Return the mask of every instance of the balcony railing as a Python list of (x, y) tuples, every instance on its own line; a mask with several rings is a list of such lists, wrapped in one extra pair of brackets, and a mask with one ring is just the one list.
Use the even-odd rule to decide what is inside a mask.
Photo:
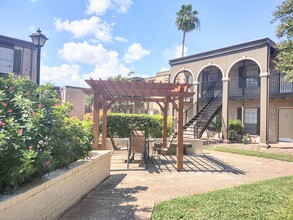
[(242, 78), (232, 79), (229, 83), (229, 96), (256, 96), (260, 94), (260, 80), (259, 76), (252, 76), (248, 77), (244, 77)]
[(285, 82), (280, 75), (271, 75), (270, 78), (270, 94), (288, 94), (292, 93), (293, 95), (293, 82)]
[[(260, 94), (260, 80), (259, 76), (252, 76), (248, 77), (240, 78), (236, 79), (232, 79), (229, 83), (229, 95), (230, 97), (237, 96), (259, 96)], [(293, 94), (293, 82), (285, 82), (280, 75), (271, 75), (269, 79), (270, 84), (269, 85), (269, 91), (271, 95)]]

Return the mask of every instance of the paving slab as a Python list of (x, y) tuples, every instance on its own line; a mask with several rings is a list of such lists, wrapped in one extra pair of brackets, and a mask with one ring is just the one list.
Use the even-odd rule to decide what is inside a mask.
[(60, 219), (64, 220), (79, 219), (108, 219), (118, 220), (123, 219), (150, 219), (154, 207), (157, 203), (181, 196), (197, 194), (254, 182), (269, 179), (285, 176), (293, 175), (292, 162), (286, 162), (269, 159), (212, 151), (206, 151), (201, 155), (184, 155), (184, 170), (179, 172), (175, 169), (176, 157), (172, 155), (165, 156), (161, 155), (155, 157), (155, 160), (150, 160), (148, 169), (138, 163), (131, 163), (129, 171), (125, 162), (126, 153), (113, 153), (111, 163), (111, 175), (103, 182), (87, 195), (78, 203), (64, 214)]

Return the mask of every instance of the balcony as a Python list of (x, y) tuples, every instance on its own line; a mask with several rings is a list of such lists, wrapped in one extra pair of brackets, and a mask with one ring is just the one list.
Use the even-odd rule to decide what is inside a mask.
[(273, 97), (282, 97), (293, 96), (293, 82), (286, 82), (284, 81), (282, 76), (278, 75), (273, 75), (271, 76), (270, 77), (270, 86), (269, 84), (270, 96)]
[[(244, 99), (251, 98), (249, 99), (255, 98), (259, 98), (260, 96), (260, 80), (259, 76), (251, 76), (249, 77), (240, 78), (236, 79), (232, 79), (229, 83), (229, 97), (231, 98)], [(278, 75), (272, 75), (270, 76), (269, 87), (270, 97), (284, 97), (293, 96), (293, 83), (291, 82), (285, 82), (280, 75), (276, 74)]]

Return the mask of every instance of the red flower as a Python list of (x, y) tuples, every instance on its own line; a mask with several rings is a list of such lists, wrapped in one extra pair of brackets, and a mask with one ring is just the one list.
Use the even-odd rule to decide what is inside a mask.
[(50, 161), (46, 161), (45, 164), (47, 166), (51, 165), (50, 164)]
[(23, 129), (18, 129), (18, 134), (23, 134)]
[(13, 112), (13, 110), (9, 110), (6, 112), (11, 113)]
[(7, 123), (0, 121), (0, 126), (3, 125), (5, 125)]
[(42, 106), (42, 104), (38, 104), (38, 108), (41, 108)]
[(56, 103), (55, 106), (58, 107), (62, 105), (60, 103)]
[(2, 105), (4, 107), (8, 106), (6, 105), (8, 104), (3, 102)]
[(15, 87), (11, 86), (9, 88), (10, 91), (14, 90), (14, 88)]

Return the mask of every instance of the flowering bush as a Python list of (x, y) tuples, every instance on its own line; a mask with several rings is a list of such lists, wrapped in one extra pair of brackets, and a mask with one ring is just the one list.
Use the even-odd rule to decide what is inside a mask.
[(26, 78), (14, 78), (9, 76), (6, 78), (0, 78), (0, 193), (8, 192), (15, 188), (20, 184), (41, 176), (53, 170), (67, 165), (75, 160), (89, 156), (93, 139), (92, 126), (89, 121), (81, 121), (76, 118), (67, 118), (72, 106), (67, 103), (60, 104), (60, 101), (56, 97), (56, 92), (51, 84), (40, 86)]

